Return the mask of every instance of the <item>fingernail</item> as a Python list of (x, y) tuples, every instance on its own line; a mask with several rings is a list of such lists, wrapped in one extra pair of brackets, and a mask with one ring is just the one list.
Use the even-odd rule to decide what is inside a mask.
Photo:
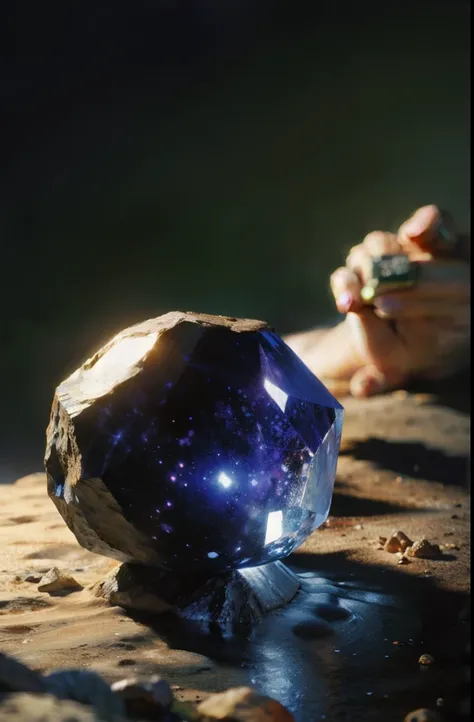
[(338, 310), (342, 313), (347, 313), (350, 309), (352, 305), (354, 300), (352, 294), (348, 292), (344, 292), (338, 296), (336, 303)]

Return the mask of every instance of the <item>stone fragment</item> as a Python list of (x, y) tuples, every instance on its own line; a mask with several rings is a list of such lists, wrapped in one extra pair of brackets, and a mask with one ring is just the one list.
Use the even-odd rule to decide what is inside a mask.
[(261, 565), (284, 558), (304, 542), (309, 535), (326, 520), (330, 508), (342, 428), (343, 408), (286, 344), (262, 322), (190, 313), (174, 312), (141, 323), (118, 334), (56, 389), (47, 436), (45, 459), (49, 496), (78, 540), (88, 550), (126, 562), (139, 562), (175, 573), (201, 572), (210, 576), (242, 568)]
[(399, 565), (406, 565), (410, 563), (410, 560), (401, 552), (397, 552), (398, 562)]
[(277, 701), (257, 693), (250, 688), (242, 687), (227, 690), (226, 692), (212, 695), (198, 706), (197, 710), (200, 722), (212, 722), (218, 720), (222, 722), (294, 722), (294, 717)]
[(403, 531), (397, 531), (392, 534), (386, 541), (384, 547), (385, 551), (392, 553), (403, 552), (414, 543), (409, 538)]
[(424, 666), (428, 666), (433, 665), (435, 661), (433, 656), (425, 653), (421, 655), (418, 661), (419, 664)]
[(115, 719), (125, 717), (125, 706), (121, 698), (114, 693), (108, 683), (95, 671), (80, 669), (61, 669), (49, 674), (44, 678), (49, 692), (59, 699), (67, 699), (93, 707), (98, 718), (103, 722), (115, 722)]
[(160, 590), (154, 579), (154, 570), (146, 572), (146, 567), (140, 568), (125, 564), (114, 569), (102, 580), (92, 585), (91, 590), (95, 596), (105, 599), (110, 605), (155, 614), (160, 614), (175, 609), (174, 605), (165, 601), (159, 594)]
[(42, 572), (33, 571), (29, 571), (19, 575), (20, 579), (25, 582), (32, 583), (39, 583), (43, 577), (44, 576)]
[(171, 708), (173, 704), (173, 693), (167, 681), (156, 675), (146, 680), (141, 680), (135, 677), (121, 680), (116, 682), (112, 685), (112, 690), (123, 700), (128, 716), (133, 718), (148, 719), (161, 719)]
[(431, 544), (427, 539), (420, 539), (422, 540), (415, 541), (412, 546), (408, 547), (405, 552), (406, 556), (413, 558), (434, 559), (438, 559), (441, 555), (441, 551), (439, 546), (435, 544)]
[(107, 600), (110, 604), (133, 610), (156, 614), (173, 611), (184, 617), (204, 624), (208, 623), (219, 626), (222, 631), (232, 632), (235, 625), (252, 624), (260, 620), (265, 613), (283, 606), (294, 597), (300, 587), (300, 578), (280, 562), (274, 562), (263, 566), (239, 570), (209, 578), (198, 575), (179, 575), (137, 564), (124, 564), (111, 571), (107, 577), (91, 586), (94, 595)]
[(42, 578), (38, 586), (38, 591), (51, 593), (77, 591), (83, 588), (73, 577), (53, 566)]
[(42, 676), (14, 658), (0, 652), (0, 693), (19, 692), (26, 692), (36, 694), (40, 694), (46, 692), (46, 684)]
[[(4, 722), (98, 722), (99, 718), (92, 709), (76, 702), (68, 700), (59, 700), (53, 696), (47, 695), (36, 695), (23, 693), (7, 696), (0, 704), (0, 719)], [(126, 722), (125, 718), (114, 716), (113, 722)]]

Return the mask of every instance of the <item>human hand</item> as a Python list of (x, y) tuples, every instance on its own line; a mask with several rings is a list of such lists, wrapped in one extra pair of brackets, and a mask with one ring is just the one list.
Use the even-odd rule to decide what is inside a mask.
[[(336, 270), (331, 277), (331, 288), (340, 312), (346, 314), (344, 322), (344, 335), (348, 334), (357, 359), (351, 372), (350, 391), (353, 396), (367, 396), (402, 387), (415, 378), (442, 378), (450, 375), (466, 364), (470, 341), (470, 288), (469, 239), (457, 237), (458, 243), (444, 243), (440, 234), (441, 215), (436, 206), (424, 206), (402, 225), (397, 234), (378, 232), (370, 233), (362, 243), (352, 248), (346, 260), (346, 265)], [(369, 306), (361, 298), (361, 290), (370, 281), (373, 259), (380, 256), (404, 253), (419, 267), (418, 281), (412, 288), (383, 292), (375, 297)]]

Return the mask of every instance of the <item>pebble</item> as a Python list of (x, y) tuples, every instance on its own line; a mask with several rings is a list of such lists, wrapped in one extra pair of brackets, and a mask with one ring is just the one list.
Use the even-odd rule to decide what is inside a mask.
[(129, 717), (160, 719), (165, 712), (169, 712), (173, 704), (173, 693), (168, 682), (157, 675), (146, 680), (142, 680), (136, 677), (123, 679), (112, 684), (112, 691), (122, 699)]
[(384, 550), (390, 553), (405, 552), (405, 550), (413, 545), (413, 543), (409, 537), (402, 531), (399, 530), (393, 533), (387, 540), (384, 545)]
[(413, 545), (407, 548), (405, 553), (408, 557), (428, 559), (436, 559), (441, 557), (441, 551), (439, 546), (435, 544), (431, 544), (427, 539), (424, 538), (414, 542)]
[(46, 690), (46, 684), (42, 676), (19, 661), (1, 652), (0, 653), (0, 689), (12, 692), (25, 692), (35, 694), (43, 694)]
[(418, 662), (420, 665), (427, 666), (433, 665), (435, 661), (433, 656), (429, 654), (422, 654), (419, 659)]
[(250, 688), (245, 687), (231, 689), (222, 693), (212, 695), (198, 706), (197, 712), (201, 722), (210, 722), (216, 720), (232, 720), (232, 722), (295, 722), (293, 715), (277, 701), (268, 697), (259, 694)]
[(55, 567), (53, 567), (42, 577), (38, 586), (38, 591), (43, 592), (74, 591), (81, 590), (83, 587), (71, 576)]
[[(21, 694), (7, 695), (0, 703), (0, 719), (4, 722), (63, 722), (67, 720), (73, 722), (97, 722), (97, 716), (93, 710), (72, 700), (59, 700), (51, 695)], [(125, 722), (124, 718), (116, 717), (117, 722), (121, 719)]]
[(43, 572), (33, 571), (27, 571), (19, 576), (20, 580), (25, 582), (32, 583), (39, 583), (41, 580), (43, 576)]
[(408, 396), (408, 392), (405, 390), (397, 390), (392, 393), (392, 395), (393, 397), (401, 400), (405, 400)]

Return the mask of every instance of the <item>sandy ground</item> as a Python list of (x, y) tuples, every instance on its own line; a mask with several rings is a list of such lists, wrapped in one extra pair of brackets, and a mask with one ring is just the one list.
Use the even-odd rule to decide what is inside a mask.
[[(401, 719), (413, 706), (433, 706), (439, 694), (456, 694), (446, 680), (446, 670), (459, 681), (463, 652), (456, 649), (467, 632), (462, 612), (469, 589), (470, 563), (468, 482), (469, 416), (465, 408), (466, 392), (442, 401), (431, 395), (397, 393), (363, 402), (347, 400), (344, 437), (331, 516), (322, 529), (316, 531), (291, 561), (295, 568), (342, 589), (365, 588), (365, 611), (353, 615), (361, 623), (339, 628), (337, 641), (318, 640), (312, 625), (293, 620), (291, 610), (264, 623), (251, 647), (248, 639), (242, 655), (232, 642), (205, 640), (177, 629), (175, 621), (138, 619), (94, 597), (89, 587), (117, 564), (81, 549), (47, 496), (45, 476), (38, 472), (0, 488), (0, 648), (42, 672), (64, 667), (92, 668), (113, 680), (140, 673), (160, 672), (168, 678), (181, 698), (194, 700), (231, 686), (252, 683), (289, 705), (298, 721)], [(445, 547), (441, 560), (417, 560), (401, 566), (396, 556), (382, 550), (377, 539), (401, 528), (414, 540), (424, 537)], [(71, 573), (84, 588), (61, 597), (39, 592), (37, 583), (23, 580), (26, 572), (46, 572), (54, 565)], [(370, 618), (368, 588), (400, 598), (405, 606), (391, 609), (391, 623), (383, 628), (380, 598)], [(429, 679), (419, 671), (416, 660), (420, 650), (435, 652), (439, 670)], [(276, 655), (270, 641), (279, 626), (291, 632)], [(311, 638), (311, 653), (315, 655), (314, 682), (307, 682), (313, 673), (302, 640), (291, 639)], [(380, 634), (372, 643), (380, 658), (366, 646), (369, 634)], [(415, 625), (417, 637), (402, 638)], [(382, 670), (383, 658), (392, 667)], [(333, 587), (317, 592), (327, 596)], [(292, 666), (284, 671), (283, 658)], [(359, 663), (359, 649), (365, 652)]]

